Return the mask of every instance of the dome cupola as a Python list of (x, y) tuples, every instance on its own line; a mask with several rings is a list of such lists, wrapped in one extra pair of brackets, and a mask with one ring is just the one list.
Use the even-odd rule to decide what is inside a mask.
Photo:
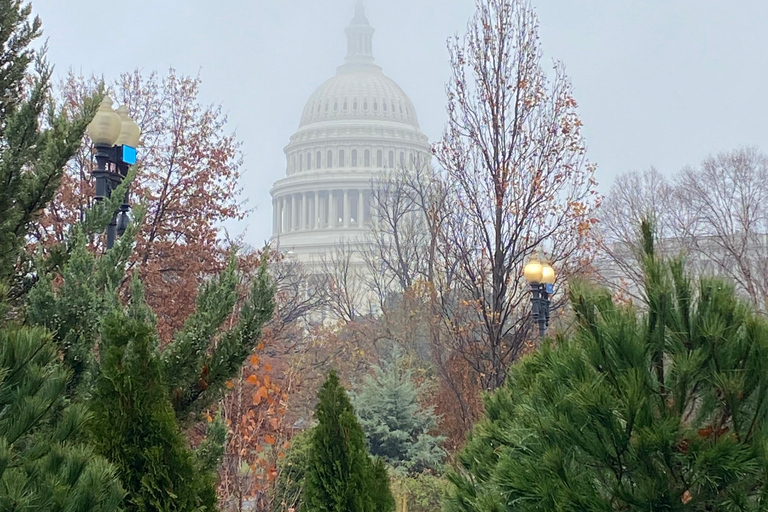
[(346, 29), (347, 41), (347, 55), (345, 60), (347, 66), (368, 66), (373, 64), (374, 60), (372, 49), (372, 41), (375, 30), (370, 25), (364, 11), (364, 6), (362, 0), (358, 0), (355, 10), (355, 15), (350, 24)]

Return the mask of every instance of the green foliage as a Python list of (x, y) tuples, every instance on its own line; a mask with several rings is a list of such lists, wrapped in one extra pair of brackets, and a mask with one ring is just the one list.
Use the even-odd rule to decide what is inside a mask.
[(390, 478), (387, 470), (387, 466), (383, 459), (376, 457), (372, 462), (369, 471), (369, 493), (373, 512), (389, 512), (394, 511), (396, 507), (394, 497), (390, 489)]
[(357, 394), (353, 395), (352, 399), (366, 437), (371, 454), (382, 458), (392, 467), (406, 470), (411, 473), (419, 473), (428, 470), (440, 471), (445, 453), (440, 444), (446, 439), (441, 436), (434, 436), (429, 433), (435, 428), (437, 420), (433, 407), (423, 408), (419, 402), (419, 397), (423, 390), (423, 386), (416, 386), (409, 370), (400, 367), (396, 364), (387, 364), (384, 369), (374, 366), (374, 376), (367, 375)]
[(261, 338), (261, 330), (264, 324), (271, 319), (274, 307), (273, 299), (274, 289), (267, 271), (266, 251), (257, 276), (251, 285), (250, 292), (240, 308), (237, 322), (232, 328), (222, 329), (225, 323), (233, 313), (238, 296), (238, 281), (235, 258), (231, 258), (227, 268), (219, 276), (205, 284), (198, 297), (196, 310), (187, 320), (182, 330), (175, 335), (173, 341), (164, 352), (163, 363), (174, 408), (180, 421), (186, 423), (197, 418), (199, 413), (223, 395), (227, 381), (235, 377), (243, 362), (254, 349)]
[[(40, 55), (28, 47), (40, 34), (40, 19), (29, 20), (31, 7), (17, 0), (0, 0), (0, 511), (111, 512), (118, 510), (124, 493), (116, 476), (116, 469), (83, 441), (90, 418), (82, 404), (71, 405), (65, 397), (70, 376), (61, 362), (50, 332), (42, 327), (23, 327), (7, 320), (9, 315), (19, 318), (24, 297), (37, 273), (23, 250), (34, 219), (50, 200), (57, 189), (66, 161), (76, 152), (95, 103), (89, 101), (81, 117), (70, 120), (63, 114), (48, 111), (45, 130), (39, 125), (48, 100), (50, 69)], [(37, 67), (33, 74), (27, 69), (34, 60)]]
[(127, 491), (126, 504), (128, 511), (157, 511), (216, 510), (215, 473), (204, 467), (188, 446), (186, 439), (179, 427), (168, 396), (160, 358), (156, 350), (156, 336), (152, 326), (115, 308), (105, 319), (99, 349), (100, 367), (90, 403), (94, 416), (91, 432), (95, 448), (118, 467), (120, 477)]
[[(89, 99), (81, 112), (71, 120), (64, 112), (45, 111), (48, 105), (51, 69), (44, 60), (43, 52), (36, 54), (28, 45), (41, 34), (39, 18), (30, 20), (31, 7), (17, 0), (0, 1), (0, 119), (0, 280), (13, 284), (12, 296), (17, 297), (24, 293), (24, 281), (30, 270), (23, 251), (30, 225), (36, 216), (50, 201), (59, 186), (65, 164), (75, 153), (80, 146), (85, 129), (95, 111), (96, 103), (93, 98)], [(41, 120), (45, 114), (47, 128), (41, 128)], [(30, 73), (29, 67), (34, 61), (35, 71)]]
[(217, 471), (223, 459), (224, 455), (228, 428), (219, 411), (208, 427), (205, 438), (195, 452), (201, 467), (205, 471)]
[(273, 512), (285, 512), (291, 509), (300, 510), (303, 501), (302, 488), (308, 461), (312, 430), (307, 430), (291, 438), (291, 444), (284, 458), (278, 462), (278, 476), (273, 489), (273, 494), (271, 498)]
[(82, 443), (81, 435), (89, 418), (82, 406), (65, 406), (64, 391), (68, 382), (68, 376), (57, 360), (57, 354), (48, 332), (41, 328), (7, 326), (0, 326), (0, 511), (26, 511), (109, 512), (118, 510), (123, 493), (112, 466)]
[[(68, 387), (69, 396), (73, 396), (76, 389), (83, 381), (87, 381), (95, 370), (93, 355), (103, 317), (118, 303), (117, 290), (124, 278), (126, 265), (139, 223), (131, 223), (124, 234), (104, 256), (98, 257), (88, 250), (86, 237), (79, 228), (73, 231), (67, 260), (57, 272), (43, 272), (41, 267), (39, 279), (28, 294), (27, 321), (32, 324), (45, 326), (54, 333), (54, 340), (64, 356), (64, 361), (74, 374)], [(61, 283), (54, 290), (53, 279)]]
[(382, 464), (372, 462), (366, 450), (364, 436), (351, 403), (335, 372), (331, 372), (319, 393), (319, 401), (316, 411), (317, 424), (312, 430), (308, 461), (303, 484), (303, 511), (346, 512), (389, 512), (394, 509), (394, 501), (389, 490), (388, 480)]
[(404, 498), (406, 512), (432, 512), (439, 511), (447, 488), (447, 483), (444, 478), (427, 473), (410, 475), (396, 475), (392, 485), (392, 490), (396, 500), (401, 503)]
[(446, 509), (450, 511), (556, 511), (575, 510), (606, 511), (688, 510), (747, 511), (767, 510), (768, 437), (768, 323), (735, 297), (734, 287), (718, 279), (703, 278), (694, 286), (685, 276), (682, 261), (663, 262), (655, 254), (646, 228), (644, 264), (648, 310), (643, 312), (613, 303), (608, 292), (582, 283), (573, 284), (570, 298), (578, 323), (574, 334), (543, 347), (512, 369), (506, 386), (487, 398), (485, 419), (479, 423), (460, 458), (460, 470), (450, 476), (453, 485)]

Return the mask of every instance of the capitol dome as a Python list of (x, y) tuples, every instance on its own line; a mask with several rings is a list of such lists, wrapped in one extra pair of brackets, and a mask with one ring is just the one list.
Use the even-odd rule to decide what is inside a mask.
[(399, 122), (408, 124), (418, 129), (419, 125), (415, 110), (410, 100), (403, 90), (392, 80), (384, 75), (380, 68), (373, 66), (363, 69), (340, 69), (339, 73), (322, 84), (312, 95), (305, 106), (301, 120), (300, 127), (315, 123), (342, 120), (362, 120)]
[(374, 214), (370, 205), (372, 185), (382, 173), (428, 164), (432, 157), (427, 137), (420, 131), (415, 108), (405, 92), (374, 63), (372, 44), (374, 30), (366, 18), (362, 1), (358, 1), (352, 21), (347, 28), (347, 57), (335, 75), (317, 88), (307, 101), (297, 130), (284, 150), (286, 157), (286, 177), (276, 182), (271, 192), (273, 199), (273, 240), (298, 260), (311, 266), (330, 256), (335, 247), (342, 242), (360, 250), (369, 234)]

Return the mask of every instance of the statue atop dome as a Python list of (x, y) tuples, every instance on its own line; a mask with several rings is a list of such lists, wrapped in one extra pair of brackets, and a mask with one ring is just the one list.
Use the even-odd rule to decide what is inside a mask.
[(369, 24), (369, 23), (365, 15), (365, 9), (363, 0), (358, 0), (355, 7), (355, 16), (353, 19), (352, 23), (363, 24)]

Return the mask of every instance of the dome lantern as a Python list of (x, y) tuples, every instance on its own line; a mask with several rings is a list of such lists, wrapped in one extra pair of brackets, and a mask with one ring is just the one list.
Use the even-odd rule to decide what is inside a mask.
[(362, 0), (358, 0), (355, 9), (355, 15), (350, 24), (346, 29), (347, 39), (347, 55), (345, 61), (347, 65), (369, 65), (373, 64), (374, 60), (372, 49), (372, 41), (375, 30), (369, 23), (365, 13), (363, 2)]

